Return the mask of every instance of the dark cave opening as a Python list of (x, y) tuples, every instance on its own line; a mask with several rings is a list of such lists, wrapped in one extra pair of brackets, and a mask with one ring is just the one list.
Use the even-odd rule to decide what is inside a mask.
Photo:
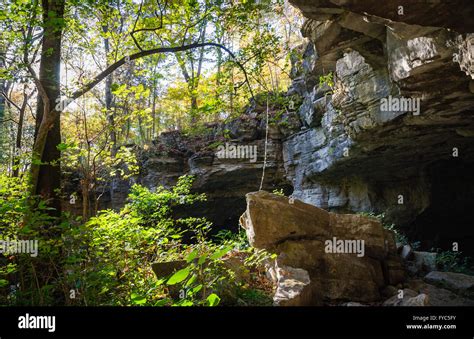
[(427, 170), (427, 176), (430, 183), (430, 206), (423, 211), (407, 228), (407, 236), (415, 241), (420, 241), (420, 250), (429, 250), (438, 248), (444, 251), (453, 250), (453, 244), (457, 243), (459, 252), (466, 256), (474, 256), (474, 233), (473, 220), (471, 214), (474, 210), (474, 163), (470, 163), (456, 159), (438, 162), (430, 166)]

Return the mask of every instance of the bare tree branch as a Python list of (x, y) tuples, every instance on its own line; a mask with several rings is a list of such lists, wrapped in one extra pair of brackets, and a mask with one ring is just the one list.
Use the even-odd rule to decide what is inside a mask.
[(0, 91), (0, 95), (2, 95), (9, 104), (13, 106), (18, 110), (20, 110), (20, 107), (14, 102), (10, 99), (8, 95), (6, 95), (6, 93), (2, 91), (1, 93)]
[(225, 51), (231, 57), (233, 61), (243, 72), (245, 79), (245, 83), (247, 83), (252, 99), (254, 99), (253, 92), (248, 78), (248, 74), (242, 64), (237, 61), (235, 55), (226, 47), (220, 44), (211, 42), (207, 42), (205, 43), (194, 43), (187, 45), (172, 47), (162, 47), (148, 50), (144, 50), (133, 54), (127, 57), (123, 57), (100, 73), (91, 81), (82, 88), (74, 92), (70, 98), (62, 101), (62, 107), (65, 107), (66, 100), (75, 100), (89, 91), (93, 88), (110, 74), (127, 62), (147, 56), (162, 53), (171, 53), (180, 52), (203, 47), (211, 46), (219, 48)]

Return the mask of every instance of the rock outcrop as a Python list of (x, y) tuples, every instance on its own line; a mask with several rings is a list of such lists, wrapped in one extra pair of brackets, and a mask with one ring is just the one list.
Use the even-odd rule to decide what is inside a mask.
[[(195, 211), (183, 210), (176, 213), (197, 216), (205, 216), (212, 221), (216, 229), (227, 228), (235, 231), (238, 227), (238, 218), (245, 209), (245, 194), (250, 191), (254, 191), (259, 188), (264, 160), (265, 140), (265, 124), (263, 112), (264, 108), (254, 104), (243, 116), (227, 123), (208, 125), (207, 135), (196, 137), (185, 137), (178, 131), (163, 133), (149, 149), (140, 153), (141, 171), (137, 181), (152, 189), (161, 185), (168, 187), (174, 184), (179, 176), (186, 174), (195, 175), (194, 191), (206, 193), (207, 201), (196, 204)], [(264, 186), (269, 189), (284, 189), (287, 193), (291, 192), (291, 187), (285, 176), (282, 158), (281, 141), (286, 128), (290, 125), (281, 126), (273, 123), (269, 128)], [(271, 114), (275, 114), (275, 108), (272, 108)]]
[[(128, 180), (116, 180), (112, 195), (110, 187), (98, 187), (96, 196), (100, 196), (99, 209), (108, 208), (121, 208), (125, 203), (131, 184), (138, 183), (152, 190), (160, 186), (171, 188), (181, 175), (195, 175), (193, 191), (206, 194), (208, 200), (194, 204), (192, 209), (174, 209), (178, 216), (187, 216), (206, 217), (213, 222), (215, 230), (225, 228), (237, 231), (239, 217), (245, 209), (245, 193), (259, 189), (263, 169), (265, 145), (265, 107), (257, 102), (249, 106), (246, 112), (241, 116), (226, 122), (206, 125), (205, 133), (194, 136), (186, 135), (181, 131), (171, 131), (162, 133), (152, 144), (142, 148), (136, 146), (132, 148), (137, 157), (140, 172)], [(266, 189), (283, 189), (288, 195), (293, 190), (285, 175), (282, 156), (282, 139), (300, 127), (296, 112), (282, 114), (285, 123), (271, 123), (269, 127), (265, 168), (266, 173), (263, 184)], [(73, 177), (67, 179), (66, 196), (71, 195), (79, 186), (80, 177)], [(76, 191), (77, 201), (75, 205), (70, 205), (68, 200), (64, 202), (64, 209), (81, 213), (81, 193)], [(283, 108), (271, 103), (269, 115), (271, 119)], [(220, 148), (224, 150), (221, 155)]]
[[(314, 1), (290, 0), (294, 5), (300, 8), (307, 19), (302, 29), (303, 35), (308, 38), (308, 43), (300, 46), (299, 53), (305, 61), (294, 63), (292, 92), (303, 96), (303, 103), (298, 112), (304, 130), (283, 139), (283, 156), (287, 177), (294, 186), (293, 197), (328, 210), (341, 212), (366, 211), (384, 212), (387, 219), (405, 228), (407, 235), (421, 241), (422, 250), (437, 247), (449, 248), (454, 240), (461, 245), (463, 251), (471, 253), (474, 249), (474, 232), (465, 213), (474, 207), (474, 200), (471, 193), (474, 184), (469, 172), (473, 171), (474, 153), (474, 54), (474, 28), (470, 18), (474, 10), (474, 6), (463, 1), (439, 2), (385, 1), (382, 5), (379, 1), (353, 0), (349, 1), (327, 0)], [(400, 99), (414, 105), (402, 107)], [(323, 85), (319, 79), (327, 80)]]
[[(270, 191), (277, 188), (297, 199), (332, 212), (351, 213), (362, 211), (384, 213), (387, 220), (402, 228), (410, 239), (420, 241), (420, 252), (436, 247), (449, 250), (456, 241), (461, 252), (474, 256), (474, 231), (468, 211), (474, 210), (474, 181), (471, 176), (474, 171), (474, 31), (472, 20), (474, 7), (470, 1), (386, 1), (382, 4), (374, 0), (290, 0), (308, 18), (301, 29), (307, 40), (292, 53), (292, 84), (286, 96), (299, 98), (277, 118), (278, 108), (272, 107), (264, 188)], [(146, 149), (138, 151), (141, 173), (133, 180), (150, 188), (173, 185), (181, 174), (197, 174), (195, 190), (208, 194), (209, 200), (196, 207), (196, 214), (207, 216), (218, 227), (236, 229), (238, 217), (245, 209), (245, 193), (258, 190), (262, 173), (265, 132), (264, 106), (256, 100), (241, 117), (209, 126), (206, 133), (198, 137), (186, 136), (177, 131), (165, 132)], [(257, 155), (254, 161), (248, 158), (221, 158), (216, 155), (216, 143), (238, 146), (256, 146)], [(129, 184), (120, 182), (111, 197), (109, 188), (101, 191), (101, 207), (121, 207)]]
[[(279, 122), (270, 124), (266, 180), (263, 189), (282, 188), (297, 199), (330, 211), (344, 213), (367, 211), (385, 214), (386, 220), (402, 227), (410, 238), (421, 241), (421, 251), (434, 247), (451, 248), (454, 241), (465, 254), (474, 255), (474, 231), (465, 212), (474, 208), (472, 172), (474, 168), (474, 30), (469, 20), (474, 6), (457, 6), (458, 0), (448, 5), (436, 2), (418, 4), (408, 1), (387, 1), (382, 7), (379, 2), (358, 0), (344, 1), (329, 0), (313, 1), (292, 0), (307, 19), (301, 31), (308, 40), (293, 53), (292, 85), (287, 95), (303, 99), (283, 114)], [(262, 106), (253, 104), (241, 118), (211, 126), (208, 135), (201, 138), (209, 144), (218, 140), (236, 145), (257, 145), (257, 160), (252, 162), (241, 159), (218, 159), (213, 149), (196, 147), (199, 143), (176, 132), (165, 133), (142, 157), (143, 168), (139, 181), (150, 187), (172, 184), (179, 175), (186, 173), (197, 174), (196, 190), (207, 193), (211, 199), (199, 209), (218, 225), (233, 224), (245, 209), (244, 194), (258, 188), (263, 162), (265, 126)], [(219, 139), (224, 130), (228, 132), (228, 139)]]
[(381, 224), (374, 219), (358, 215), (335, 214), (297, 200), (261, 191), (247, 194), (247, 209), (241, 218), (241, 225), (246, 231), (250, 244), (257, 248), (265, 249), (278, 255), (274, 265), (274, 271), (278, 273), (275, 281), (277, 288), (275, 303), (281, 305), (318, 305), (346, 301), (374, 302), (380, 299), (380, 290), (387, 285), (395, 285), (405, 280), (404, 271), (396, 252), (395, 242), (393, 233), (383, 228)]

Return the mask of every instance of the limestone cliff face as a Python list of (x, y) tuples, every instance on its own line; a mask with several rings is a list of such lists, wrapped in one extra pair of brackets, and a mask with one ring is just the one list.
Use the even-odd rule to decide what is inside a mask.
[[(287, 176), (294, 188), (293, 196), (320, 207), (338, 211), (367, 211), (384, 212), (388, 218), (407, 229), (408, 233), (425, 241), (424, 246), (442, 246), (454, 241), (462, 242), (465, 251), (472, 245), (473, 232), (464, 216), (474, 205), (472, 194), (473, 183), (471, 178), (474, 149), (474, 68), (474, 37), (472, 23), (466, 16), (473, 12), (473, 4), (455, 1), (448, 4), (401, 1), (387, 1), (382, 4), (377, 1), (306, 1), (295, 0), (290, 1), (302, 10), (307, 19), (302, 30), (309, 42), (299, 50), (305, 60), (296, 64), (292, 72), (295, 76), (292, 90), (305, 98), (298, 113), (305, 129), (283, 141), (283, 157)], [(332, 72), (334, 86), (320, 85), (319, 78)], [(401, 99), (414, 106), (397, 107)]]

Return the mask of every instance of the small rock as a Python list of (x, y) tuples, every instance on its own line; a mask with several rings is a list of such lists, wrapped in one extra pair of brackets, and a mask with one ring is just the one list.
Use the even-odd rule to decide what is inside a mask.
[(410, 298), (406, 300), (402, 300), (400, 306), (427, 306), (429, 303), (429, 297), (425, 294), (419, 294), (418, 296)]
[(400, 295), (397, 291), (397, 294), (396, 294), (390, 298), (384, 301), (383, 306), (402, 306), (401, 304), (408, 301), (408, 299), (418, 296), (417, 292), (407, 288), (406, 287), (403, 291), (403, 298), (400, 298)]
[[(187, 266), (187, 262), (183, 260), (175, 260), (177, 261), (160, 262), (156, 262), (152, 263), (152, 269), (158, 279), (162, 279), (168, 277), (173, 273), (177, 271), (186, 267)], [(169, 292), (172, 298), (178, 298), (180, 293), (180, 285), (172, 285), (167, 288), (169, 288)]]
[(399, 298), (400, 294), (398, 293), (394, 295), (383, 303), (383, 306), (401, 306), (402, 302), (406, 302), (411, 298), (418, 296), (418, 294), (416, 291), (409, 289), (403, 289), (403, 294), (402, 298)]
[(430, 284), (426, 283), (420, 279), (416, 279), (407, 281), (407, 287), (420, 293), (425, 294), (429, 296), (429, 306), (474, 306), (474, 301), (458, 295), (446, 289), (440, 288)]
[(245, 268), (244, 262), (245, 258), (242, 258), (238, 256), (228, 256), (221, 259), (222, 263), (226, 268), (230, 270), (235, 274), (234, 278), (239, 282), (246, 281), (246, 280), (250, 279), (250, 274), (249, 270)]
[(425, 283), (422, 288), (420, 288), (419, 292), (429, 295), (429, 302), (430, 306), (474, 306), (474, 301), (464, 297), (458, 295), (446, 289), (436, 287), (436, 286)]
[(275, 306), (305, 306), (312, 305), (312, 295), (310, 285), (310, 280), (308, 272), (302, 269), (285, 266), (278, 267), (278, 263), (275, 264), (278, 279), (276, 292), (273, 299)]
[(425, 276), (424, 280), (429, 283), (437, 285), (469, 297), (474, 297), (474, 276), (472, 276), (460, 273), (432, 271)]
[(401, 250), (401, 251), (400, 255), (402, 259), (406, 260), (410, 260), (413, 255), (413, 253), (412, 249), (410, 245), (404, 245)]
[(266, 260), (264, 263), (266, 273), (266, 277), (275, 284), (278, 282), (277, 272), (276, 271), (275, 264), (275, 260)]

